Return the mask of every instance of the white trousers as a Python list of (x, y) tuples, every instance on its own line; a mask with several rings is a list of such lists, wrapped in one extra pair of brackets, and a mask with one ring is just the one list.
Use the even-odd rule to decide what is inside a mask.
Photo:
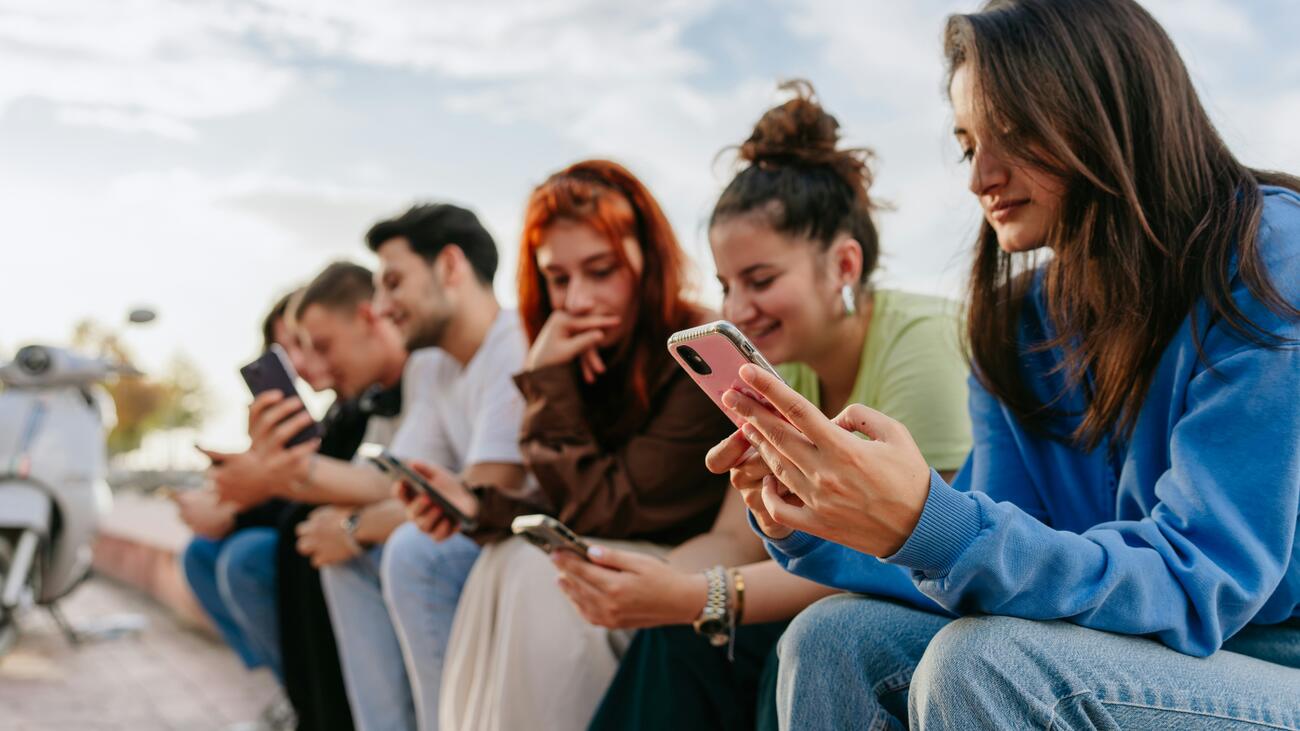
[[(632, 634), (590, 625), (579, 615), (557, 584), (557, 572), (548, 555), (519, 537), (513, 537), (503, 542), (485, 547), (471, 571), (458, 604), (445, 661), (440, 698), (440, 731), (516, 731), (520, 729), (579, 731), (586, 728), (615, 673)], [(599, 544), (661, 555), (669, 549), (649, 543), (601, 540)]]

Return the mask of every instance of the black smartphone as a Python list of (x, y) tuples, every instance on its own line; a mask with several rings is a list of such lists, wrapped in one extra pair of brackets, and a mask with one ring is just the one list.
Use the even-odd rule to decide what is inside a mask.
[(385, 472), (405, 481), (435, 502), (445, 514), (458, 522), (462, 531), (474, 531), (478, 524), (466, 515), (439, 492), (422, 476), (389, 452), (383, 451), (377, 456), (370, 456), (366, 458)]
[[(273, 390), (281, 392), (286, 398), (298, 396), (295, 384), (296, 376), (286, 353), (279, 344), (272, 344), (264, 353), (255, 360), (240, 368), (240, 372), (250, 390), (255, 397), (267, 391)], [(314, 421), (302, 429), (286, 442), (286, 447), (292, 447), (320, 436), (321, 432), (319, 424)]]
[(540, 514), (517, 516), (512, 523), (512, 532), (523, 537), (535, 546), (548, 553), (558, 550), (567, 550), (586, 560), (589, 545), (560, 521), (552, 517)]

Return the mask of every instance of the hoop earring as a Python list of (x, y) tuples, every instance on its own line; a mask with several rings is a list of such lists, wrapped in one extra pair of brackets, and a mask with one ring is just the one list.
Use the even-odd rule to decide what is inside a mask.
[(849, 284), (844, 284), (840, 291), (841, 296), (844, 307), (844, 313), (848, 316), (853, 316), (856, 312), (856, 293), (853, 287)]

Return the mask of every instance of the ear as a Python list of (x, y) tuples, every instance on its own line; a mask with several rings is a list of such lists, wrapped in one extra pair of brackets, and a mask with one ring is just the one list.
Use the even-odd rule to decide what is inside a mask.
[(860, 280), (863, 264), (862, 246), (852, 236), (842, 235), (833, 242), (827, 253), (828, 273), (835, 282), (841, 286), (847, 284), (856, 286)]
[(439, 253), (433, 263), (435, 275), (444, 290), (459, 286), (467, 275), (472, 276), (472, 271), (469, 271), (469, 264), (462, 249), (454, 243), (448, 243)]
[(355, 316), (360, 318), (369, 326), (373, 326), (379, 318), (374, 306), (371, 300), (365, 300), (358, 303), (355, 310)]

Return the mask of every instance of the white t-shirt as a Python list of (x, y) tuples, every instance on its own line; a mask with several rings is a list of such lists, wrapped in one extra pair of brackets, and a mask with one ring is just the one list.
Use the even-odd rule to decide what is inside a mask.
[(527, 349), (526, 337), (517, 312), (503, 309), (498, 314), (478, 350), (464, 367), (446, 352), (436, 348), (425, 349), (412, 353), (403, 380), (404, 399), (402, 423), (390, 445), (390, 451), (399, 458), (416, 459), (438, 465), (454, 473), (461, 473), (467, 466), (480, 463), (522, 463), (518, 440), (525, 404), (512, 379), (513, 374), (522, 370)]

